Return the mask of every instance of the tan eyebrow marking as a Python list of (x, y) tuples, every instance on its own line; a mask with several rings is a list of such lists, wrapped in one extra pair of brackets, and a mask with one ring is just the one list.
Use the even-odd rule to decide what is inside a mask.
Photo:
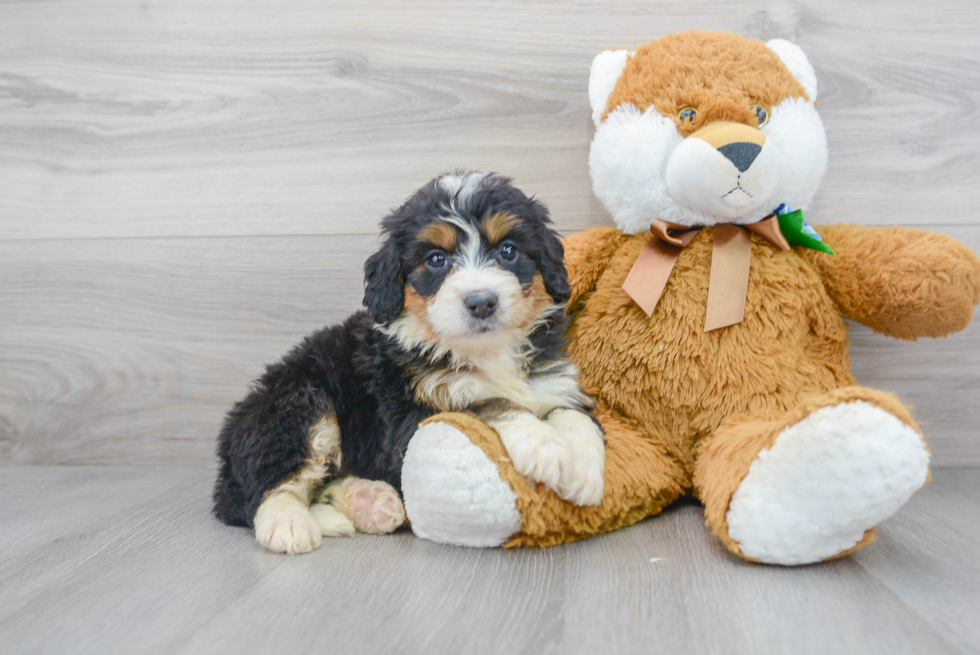
[(513, 214), (509, 212), (498, 212), (493, 214), (486, 216), (481, 220), (481, 225), (491, 245), (494, 245), (504, 238), (517, 223), (519, 219)]
[(456, 229), (448, 223), (442, 222), (435, 222), (428, 225), (418, 233), (417, 239), (421, 241), (427, 241), (447, 251), (451, 251), (455, 249), (458, 239)]

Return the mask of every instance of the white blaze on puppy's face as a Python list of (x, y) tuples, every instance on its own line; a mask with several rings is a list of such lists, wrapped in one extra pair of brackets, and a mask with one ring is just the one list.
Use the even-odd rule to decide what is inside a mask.
[[(508, 212), (490, 212), (478, 222), (458, 216), (443, 216), (420, 231), (417, 239), (428, 252), (407, 280), (405, 312), (391, 328), (405, 338), (410, 332), (415, 338), (429, 342), (437, 350), (446, 349), (462, 355), (471, 350), (501, 349), (519, 343), (536, 321), (556, 305), (545, 289), (542, 276), (531, 259), (508, 236), (521, 219)], [(467, 186), (457, 178), (452, 187)]]
[[(429, 301), (427, 314), (429, 323), (437, 335), (449, 338), (491, 336), (493, 332), (521, 326), (515, 324), (515, 318), (525, 318), (519, 307), (524, 298), (523, 287), (514, 274), (499, 267), (491, 258), (491, 254), (483, 247), (481, 235), (473, 225), (465, 221), (449, 218), (448, 222), (459, 228), (462, 234), (459, 245), (452, 257), (452, 269), (446, 276), (440, 288)], [(487, 316), (482, 318), (473, 313), (467, 304), (469, 298), (482, 298), (489, 307)]]

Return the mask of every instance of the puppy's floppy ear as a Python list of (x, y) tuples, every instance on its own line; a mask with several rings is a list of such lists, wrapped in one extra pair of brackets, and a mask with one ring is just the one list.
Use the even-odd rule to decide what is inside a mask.
[(391, 323), (401, 314), (404, 303), (404, 292), (399, 251), (395, 246), (393, 237), (389, 235), (386, 241), (379, 250), (369, 257), (365, 264), (365, 291), (363, 304), (373, 316), (376, 322), (383, 324)]
[(568, 283), (566, 270), (563, 262), (564, 257), (563, 246), (556, 233), (547, 228), (546, 232), (547, 236), (542, 259), (543, 277), (546, 290), (556, 303), (564, 303), (569, 300), (571, 291)]
[(545, 288), (548, 293), (556, 303), (564, 303), (569, 300), (571, 292), (564, 263), (564, 252), (562, 243), (558, 235), (550, 226), (551, 220), (547, 209), (541, 202), (531, 199), (533, 210), (540, 222), (536, 235), (541, 244), (539, 267), (541, 271)]

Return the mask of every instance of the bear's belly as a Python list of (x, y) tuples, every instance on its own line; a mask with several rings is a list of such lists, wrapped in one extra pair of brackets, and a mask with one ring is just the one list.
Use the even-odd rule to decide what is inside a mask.
[(581, 368), (583, 387), (599, 401), (602, 408), (628, 416), (667, 443), (674, 455), (686, 461), (695, 443), (713, 431), (727, 416), (766, 410), (784, 411), (795, 405), (801, 397), (853, 383), (848, 358), (846, 328), (816, 273), (796, 251), (781, 252), (754, 235), (744, 321), (739, 324), (705, 333), (704, 328), (711, 254), (711, 228), (703, 230), (682, 252), (652, 317), (647, 317), (622, 289), (622, 284), (648, 235), (637, 235), (622, 246), (577, 315), (570, 330), (572, 358)]

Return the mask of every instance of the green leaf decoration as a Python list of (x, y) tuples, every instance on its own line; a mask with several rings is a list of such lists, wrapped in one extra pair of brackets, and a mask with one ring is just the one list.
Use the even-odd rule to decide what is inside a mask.
[(837, 254), (828, 245), (821, 240), (805, 233), (804, 228), (805, 223), (802, 209), (797, 210), (783, 214), (777, 214), (781, 232), (790, 245), (799, 246), (827, 253), (833, 255)]

